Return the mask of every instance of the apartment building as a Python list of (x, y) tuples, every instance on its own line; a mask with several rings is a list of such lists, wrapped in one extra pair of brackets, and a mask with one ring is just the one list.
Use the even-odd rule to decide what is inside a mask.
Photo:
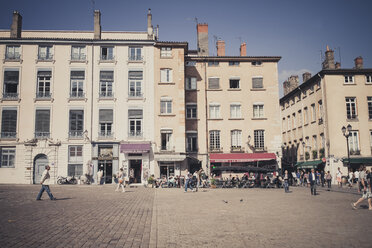
[[(364, 69), (362, 56), (355, 58), (355, 68), (341, 68), (340, 62), (335, 63), (334, 56), (334, 51), (327, 47), (323, 64), (322, 70), (312, 77), (309, 73), (303, 73), (303, 83), (298, 85), (298, 76), (292, 76), (283, 84), (285, 96), (280, 99), (282, 122), (283, 146), (283, 167), (306, 169), (314, 168), (321, 169), (332, 172), (333, 178), (339, 166), (345, 176), (349, 168), (355, 170), (361, 165), (372, 165), (372, 69)], [(350, 161), (348, 157), (348, 152), (349, 148)]]
[(186, 150), (189, 170), (193, 171), (202, 167), (207, 173), (219, 175), (224, 171), (246, 171), (251, 167), (276, 169), (280, 167), (281, 127), (280, 119), (278, 77), (277, 64), (281, 57), (257, 56), (246, 56), (246, 43), (241, 44), (240, 51), (240, 56), (225, 56), (225, 41), (217, 40), (217, 56), (209, 56), (208, 41), (208, 24), (197, 24), (198, 51), (189, 51), (186, 60), (185, 98), (186, 106)]
[(147, 32), (106, 32), (101, 30), (101, 15), (99, 11), (94, 11), (94, 31), (44, 31), (22, 30), (22, 17), (18, 12), (14, 12), (11, 30), (0, 30), (0, 58), (2, 58), (0, 83), (2, 92), (1, 101), (1, 127), (0, 148), (1, 152), (0, 175), (0, 183), (38, 183), (45, 164), (51, 165), (51, 179), (55, 182), (58, 175), (80, 176), (88, 171), (89, 165), (93, 165), (93, 178), (100, 168), (104, 171), (104, 183), (111, 183), (113, 174), (122, 166), (127, 174), (132, 173), (134, 182), (139, 183), (146, 181), (148, 174), (154, 173), (154, 141), (155, 137), (154, 122), (154, 45), (157, 38), (152, 23), (150, 9), (147, 18)]

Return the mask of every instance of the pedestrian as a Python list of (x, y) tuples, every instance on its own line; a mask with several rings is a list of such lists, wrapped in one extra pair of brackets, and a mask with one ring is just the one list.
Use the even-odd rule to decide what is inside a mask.
[(325, 177), (324, 170), (321, 170), (320, 177), (321, 175), (321, 182), (323, 188), (325, 185)]
[(320, 176), (321, 176), (318, 170), (317, 169), (316, 174), (317, 178), (316, 183), (319, 187), (320, 184)]
[(297, 186), (300, 186), (301, 184), (301, 175), (299, 170), (297, 170), (296, 176)]
[(98, 177), (97, 181), (97, 184), (101, 185), (102, 184), (103, 170), (100, 169), (97, 173), (97, 179)]
[(329, 190), (330, 188), (331, 190), (331, 186), (332, 176), (329, 170), (326, 175), (327, 186)]
[(357, 209), (357, 205), (364, 201), (365, 200), (367, 200), (369, 205), (369, 210), (372, 210), (372, 199), (371, 186), (368, 186), (367, 176), (365, 167), (363, 167), (363, 168), (359, 175), (359, 179), (362, 190), (362, 197), (357, 200), (357, 202), (353, 203), (351, 203), (351, 205), (353, 209)]
[(135, 183), (134, 173), (134, 169), (132, 168), (130, 168), (129, 173), (129, 184), (134, 183)]
[(359, 184), (359, 167), (354, 173), (354, 175), (356, 186), (358, 189), (358, 193), (360, 193)]
[(336, 178), (338, 185), (338, 187), (342, 188), (342, 172), (340, 171), (340, 167), (338, 167), (338, 171), (336, 173)]
[(309, 175), (309, 179), (311, 190), (311, 195), (316, 195), (316, 186), (317, 176), (315, 172), (314, 173), (314, 169), (311, 169), (311, 173)]
[(50, 191), (49, 185), (50, 181), (50, 173), (49, 175), (50, 166), (46, 164), (44, 172), (42, 174), (40, 184), (42, 185), (40, 190), (37, 196), (36, 200), (41, 200), (42, 195), (44, 191), (46, 191), (51, 201), (52, 200), (56, 200), (56, 199), (52, 194)]
[(289, 175), (287, 170), (285, 170), (285, 172), (283, 176), (284, 184), (285, 193), (289, 193)]
[(123, 168), (119, 168), (121, 169), (119, 170), (117, 178), (118, 178), (118, 183), (117, 187), (115, 191), (118, 191), (121, 186), (123, 194), (125, 191), (125, 179), (124, 175)]
[(191, 188), (189, 189), (193, 190), (191, 183), (192, 178), (192, 174), (187, 171), (189, 170), (186, 170), (185, 181), (185, 193), (186, 193), (188, 188)]
[(353, 171), (350, 169), (348, 177), (349, 188), (352, 188), (353, 183), (353, 179), (354, 175)]

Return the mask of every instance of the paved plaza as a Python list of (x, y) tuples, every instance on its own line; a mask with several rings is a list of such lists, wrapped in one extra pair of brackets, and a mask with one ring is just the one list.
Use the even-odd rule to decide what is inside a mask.
[(352, 210), (350, 203), (360, 197), (353, 191), (345, 190), (338, 192), (318, 189), (318, 196), (311, 196), (309, 188), (291, 188), (291, 193), (287, 194), (281, 189), (203, 189), (195, 193), (185, 193), (180, 189), (127, 188), (127, 193), (115, 192), (112, 185), (97, 186), (75, 185), (51, 185), (51, 191), (59, 200), (51, 202), (44, 193), (42, 201), (35, 201), (40, 185), (0, 185), (0, 247), (371, 247), (372, 211), (368, 210), (366, 201), (358, 210)]

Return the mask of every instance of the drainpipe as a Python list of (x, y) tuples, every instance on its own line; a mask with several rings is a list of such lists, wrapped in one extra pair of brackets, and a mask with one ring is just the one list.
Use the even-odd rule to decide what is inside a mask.
[[(321, 90), (322, 96), (322, 105), (323, 125), (323, 131), (325, 143), (324, 145), (325, 157), (329, 159), (329, 153), (330, 155), (329, 146), (327, 145), (328, 141), (328, 118), (326, 108), (326, 100), (325, 93), (326, 95), (325, 88), (325, 83), (323, 79), (322, 81), (322, 77), (319, 73), (317, 74), (320, 79)], [(326, 148), (328, 149), (325, 149)]]
[(205, 111), (206, 129), (206, 157), (207, 159), (206, 164), (207, 170), (207, 174), (211, 174), (209, 173), (208, 172), (208, 168), (210, 172), (209, 156), (208, 147), (209, 147), (208, 136), (208, 104), (207, 89), (208, 85), (207, 76), (207, 64), (205, 60), (204, 63), (204, 68), (205, 86)]
[[(304, 115), (305, 117), (304, 109), (303, 100), (302, 96), (303, 96), (302, 92), (303, 93), (299, 85), (298, 87), (300, 91), (301, 108), (302, 120), (302, 140), (304, 143), (305, 135), (305, 131), (304, 133), (305, 126), (304, 119), (305, 121)], [(305, 148), (303, 145), (303, 150), (304, 162), (305, 160)]]

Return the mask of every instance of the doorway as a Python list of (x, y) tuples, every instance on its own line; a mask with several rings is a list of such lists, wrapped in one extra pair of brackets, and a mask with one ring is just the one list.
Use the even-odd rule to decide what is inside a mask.
[(141, 183), (142, 167), (142, 160), (129, 160), (130, 164), (129, 177), (130, 175), (129, 181), (130, 179), (130, 183)]
[(112, 160), (100, 160), (98, 163), (98, 170), (102, 170), (103, 172), (102, 182), (105, 184), (111, 184), (112, 182)]
[(33, 180), (34, 184), (40, 184), (42, 174), (45, 169), (45, 166), (48, 165), (48, 157), (44, 154), (38, 154), (34, 159), (34, 167)]
[(168, 179), (170, 177), (174, 177), (175, 175), (175, 167), (173, 161), (172, 163), (168, 163), (162, 162), (160, 165), (160, 177), (162, 178), (164, 176)]

